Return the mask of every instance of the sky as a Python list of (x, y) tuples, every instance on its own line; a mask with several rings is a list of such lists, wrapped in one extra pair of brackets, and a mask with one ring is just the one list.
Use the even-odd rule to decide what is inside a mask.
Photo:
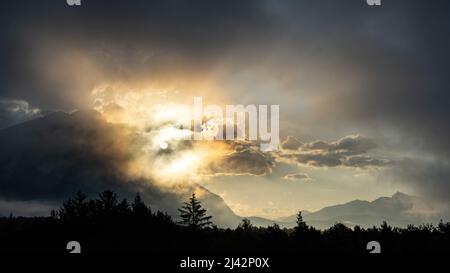
[[(222, 197), (237, 214), (245, 216), (255, 215), (272, 218), (290, 215), (301, 209), (314, 211), (326, 206), (358, 199), (371, 200), (400, 191), (419, 196), (448, 209), (450, 193), (449, 94), (450, 2), (442, 0), (384, 0), (381, 6), (368, 6), (364, 0), (323, 0), (171, 1), (155, 1), (83, 0), (80, 7), (70, 7), (63, 0), (17, 1), (5, 2), (0, 12), (0, 129), (56, 111), (72, 112), (78, 110), (96, 109), (112, 124), (125, 124), (143, 137), (145, 145), (130, 149), (130, 160), (120, 161), (125, 175), (147, 179), (159, 187), (173, 186), (179, 183), (198, 183)], [(176, 104), (192, 105), (194, 96), (202, 96), (204, 104), (280, 105), (280, 149), (275, 152), (260, 153), (254, 143), (186, 143), (178, 141), (166, 125), (177, 117)], [(154, 144), (163, 136), (169, 139), (170, 153), (162, 154)]]

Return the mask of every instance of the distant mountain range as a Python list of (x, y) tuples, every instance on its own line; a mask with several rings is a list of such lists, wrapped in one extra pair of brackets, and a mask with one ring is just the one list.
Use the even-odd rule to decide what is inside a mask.
[[(136, 192), (141, 192), (143, 198), (155, 209), (160, 209), (175, 217), (179, 214), (177, 210), (193, 190), (203, 190), (200, 199), (218, 226), (235, 228), (244, 218), (236, 215), (228, 206), (221, 197), (198, 185), (187, 185), (175, 192), (164, 191), (146, 181), (130, 180), (116, 171), (117, 163), (127, 159), (127, 148), (111, 153), (116, 141), (115, 134), (121, 129), (104, 121), (96, 111), (79, 111), (72, 114), (58, 112), (30, 121), (0, 130), (0, 216), (13, 212), (15, 204), (21, 204), (19, 213), (27, 215), (27, 202), (35, 208), (42, 204), (49, 208), (53, 205), (55, 209), (61, 202), (80, 190), (92, 197), (106, 189), (114, 190), (121, 196), (132, 199)], [(338, 222), (351, 226), (358, 225), (365, 227), (380, 225), (384, 220), (394, 226), (402, 226), (431, 222), (435, 223), (441, 218), (448, 220), (448, 214), (438, 214), (422, 199), (398, 192), (391, 197), (381, 197), (371, 202), (357, 200), (339, 205), (327, 207), (315, 212), (303, 212), (304, 220), (310, 225), (320, 228), (327, 228)], [(259, 217), (246, 217), (256, 226), (265, 226), (276, 223), (283, 227), (291, 227), (295, 225), (296, 215), (272, 220)], [(38, 210), (30, 208), (28, 215), (35, 215)]]
[[(405, 227), (410, 224), (417, 225), (427, 223), (437, 224), (440, 219), (447, 220), (450, 218), (448, 213), (440, 213), (437, 211), (421, 198), (398, 192), (390, 197), (381, 197), (371, 202), (367, 201), (355, 200), (347, 203), (326, 207), (316, 212), (302, 211), (303, 218), (307, 224), (320, 229), (325, 229), (330, 227), (337, 223), (342, 223), (350, 227), (358, 225), (366, 228), (374, 226), (380, 226), (385, 220), (390, 226)], [(231, 227), (235, 227), (241, 222), (244, 217), (236, 216), (219, 196), (209, 192), (206, 198), (205, 206), (210, 210), (212, 215), (217, 215), (216, 219), (224, 226)], [(297, 215), (289, 216), (272, 220), (260, 217), (246, 217), (254, 226), (267, 226), (275, 223), (283, 227), (290, 228), (296, 226), (296, 219)]]
[[(398, 191), (391, 197), (381, 197), (371, 202), (367, 201), (356, 200), (343, 204), (327, 207), (315, 212), (307, 212), (303, 213), (304, 220), (310, 225), (320, 228), (327, 228), (339, 222), (351, 226), (358, 225), (362, 227), (380, 226), (384, 220), (392, 226), (405, 227), (410, 224), (436, 223), (441, 219), (448, 219), (448, 214), (438, 212), (421, 198), (407, 195)], [(296, 215), (282, 218), (277, 220), (283, 223), (287, 226), (291, 226), (295, 223)]]

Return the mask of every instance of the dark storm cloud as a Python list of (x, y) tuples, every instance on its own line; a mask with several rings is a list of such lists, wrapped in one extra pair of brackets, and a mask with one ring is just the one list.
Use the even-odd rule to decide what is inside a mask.
[[(357, 35), (342, 33), (347, 42), (337, 42), (347, 45), (336, 53), (342, 58), (348, 59), (357, 72), (354, 74), (362, 77), (360, 84), (345, 91), (331, 94), (323, 97), (324, 115), (333, 117), (331, 121), (350, 120), (376, 127), (388, 126), (400, 132), (404, 141), (420, 139), (424, 141), (422, 146), (413, 148), (449, 157), (450, 145), (449, 139), (450, 135), (450, 108), (448, 107), (450, 82), (447, 75), (450, 68), (450, 54), (448, 50), (450, 46), (450, 20), (448, 16), (450, 5), (448, 1), (393, 1), (385, 4), (379, 16), (369, 16), (359, 23), (362, 32)], [(433, 139), (432, 144), (424, 140)]]
[[(97, 63), (99, 70), (116, 80), (133, 78), (144, 73), (147, 77), (165, 70), (170, 70), (175, 66), (183, 66), (187, 69), (194, 69), (192, 63), (207, 68), (213, 65), (228, 52), (245, 44), (256, 47), (261, 37), (278, 29), (275, 19), (264, 6), (256, 1), (211, 1), (113, 1), (105, 0), (85, 1), (81, 7), (71, 8), (63, 1), (32, 1), (11, 1), (4, 4), (1, 14), (6, 27), (2, 31), (2, 58), (1, 68), (3, 77), (0, 98), (18, 98), (27, 100), (43, 108), (70, 109), (78, 106), (68, 99), (65, 81), (77, 74), (72, 71), (60, 72), (61, 78), (48, 80), (42, 73), (58, 59), (58, 53), (74, 51), (82, 52)], [(73, 90), (79, 93), (88, 92), (96, 82), (88, 81), (81, 87), (89, 90)], [(96, 81), (105, 80), (101, 74)]]
[(323, 141), (316, 141), (309, 143), (304, 144), (301, 149), (306, 151), (317, 150), (323, 150), (329, 152), (335, 152), (346, 156), (365, 153), (377, 147), (377, 144), (371, 139), (363, 136), (357, 135), (352, 136), (347, 136), (336, 141), (335, 142), (327, 143)]
[[(47, 1), (36, 3), (25, 1), (13, 1), (6, 3), (2, 13), (6, 27), (2, 34), (3, 69), (7, 74), (2, 82), (6, 85), (2, 90), (2, 96), (25, 99), (39, 105), (63, 108), (73, 106), (60, 89), (66, 86), (57, 80), (49, 81), (40, 76), (40, 64), (32, 61), (34, 54), (39, 54), (38, 58), (54, 62), (56, 53), (61, 51), (80, 50), (96, 61), (115, 78), (128, 78), (144, 72), (149, 76), (157, 71), (171, 68), (170, 62), (191, 69), (195, 65), (207, 70), (224, 61), (230, 61), (245, 71), (246, 65), (255, 66), (265, 63), (265, 59), (276, 58), (269, 62), (281, 63), (289, 69), (305, 60), (304, 55), (334, 63), (344, 59), (353, 60), (370, 57), (373, 50), (379, 43), (363, 32), (365, 23), (379, 16), (368, 8), (364, 1), (229, 1), (109, 1), (103, 0), (87, 1), (80, 7), (72, 8), (67, 6), (64, 1)], [(88, 82), (84, 88), (94, 83)], [(142, 62), (143, 58), (151, 61)]]
[(284, 176), (283, 178), (287, 180), (299, 180), (310, 181), (311, 179), (308, 174), (302, 173), (298, 173), (294, 174), (289, 174)]
[(400, 183), (406, 183), (414, 189), (418, 191), (432, 203), (444, 204), (448, 206), (448, 199), (450, 195), (449, 179), (450, 177), (450, 162), (437, 159), (413, 158), (405, 158), (401, 160), (398, 160), (392, 168), (387, 169), (387, 176)]
[(350, 135), (333, 142), (315, 141), (308, 143), (303, 143), (290, 136), (282, 143), (282, 147), (287, 147), (288, 149), (284, 148), (278, 153), (276, 153), (277, 158), (281, 161), (321, 167), (335, 167), (340, 166), (364, 168), (369, 167), (374, 167), (386, 165), (389, 161), (384, 159), (378, 159), (366, 154), (377, 147), (377, 145), (372, 139), (358, 135)]
[[(29, 60), (36, 47), (49, 46), (90, 52), (105, 70), (109, 70), (115, 77), (130, 77), (144, 72), (150, 76), (155, 70), (164, 69), (168, 62), (188, 65), (193, 62), (206, 70), (225, 60), (231, 60), (245, 70), (245, 62), (255, 65), (274, 55), (279, 56), (279, 62), (284, 61), (284, 51), (294, 63), (283, 63), (288, 67), (295, 67), (295, 63), (301, 63), (307, 55), (330, 66), (324, 71), (324, 75), (330, 74), (342, 64), (366, 78), (357, 90), (333, 90), (323, 100), (333, 102), (328, 107), (334, 118), (329, 118), (330, 123), (340, 116), (350, 120), (374, 121), (380, 119), (409, 130), (435, 132), (445, 126), (449, 112), (445, 102), (448, 97), (446, 90), (449, 85), (446, 73), (448, 66), (448, 20), (449, 3), (445, 1), (389, 1), (379, 8), (369, 8), (363, 0), (333, 1), (136, 1), (103, 0), (85, 1), (81, 7), (71, 8), (62, 1), (33, 1), (9, 1), (2, 10), (2, 21), (6, 27), (2, 30), (1, 67), (3, 77), (0, 97), (25, 99), (40, 106), (57, 108), (74, 107), (61, 91), (62, 85), (58, 82), (50, 84), (39, 76), (39, 68)], [(142, 62), (143, 57), (149, 57), (150, 62)], [(440, 134), (449, 135), (446, 127)], [(52, 54), (45, 56), (51, 60)]]
[(357, 167), (362, 168), (370, 166), (377, 167), (383, 166), (387, 165), (390, 161), (385, 159), (380, 159), (374, 158), (367, 156), (351, 156), (353, 157), (349, 157), (342, 161), (343, 166), (353, 167)]
[(264, 153), (259, 150), (259, 146), (249, 142), (236, 142), (231, 144), (234, 150), (234, 151), (221, 157), (220, 159), (212, 162), (207, 167), (205, 171), (205, 175), (253, 175), (260, 176), (270, 174), (275, 164), (274, 159), (270, 153)]

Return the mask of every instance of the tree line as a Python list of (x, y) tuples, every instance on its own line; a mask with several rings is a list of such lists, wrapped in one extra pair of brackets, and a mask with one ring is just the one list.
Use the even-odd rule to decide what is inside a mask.
[(436, 226), (425, 224), (417, 226), (411, 225), (405, 228), (391, 227), (386, 221), (380, 226), (366, 229), (358, 226), (351, 228), (339, 223), (325, 230), (320, 230), (308, 225), (303, 219), (300, 211), (297, 216), (297, 225), (293, 228), (282, 228), (276, 224), (265, 227), (255, 227), (248, 219), (244, 219), (235, 229), (221, 228), (214, 225), (214, 218), (208, 215), (194, 193), (179, 210), (179, 221), (160, 211), (154, 211), (144, 202), (138, 193), (131, 202), (125, 199), (120, 199), (116, 193), (108, 190), (99, 194), (97, 198), (88, 200), (86, 196), (80, 192), (63, 203), (60, 209), (51, 212), (50, 217), (0, 217), (0, 252), (66, 252), (65, 245), (72, 240), (78, 241), (83, 247), (83, 252), (142, 252), (165, 253), (230, 253), (234, 254), (245, 253), (284, 253), (289, 254), (319, 252), (344, 252), (367, 253), (366, 244), (370, 241), (379, 241), (383, 252), (446, 252), (450, 250), (450, 223), (441, 222)]

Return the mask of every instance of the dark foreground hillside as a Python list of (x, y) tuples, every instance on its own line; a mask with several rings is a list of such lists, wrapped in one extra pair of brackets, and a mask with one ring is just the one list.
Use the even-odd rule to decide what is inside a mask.
[(267, 253), (290, 254), (310, 252), (342, 252), (365, 253), (369, 252), (366, 248), (368, 241), (379, 241), (383, 253), (416, 252), (448, 252), (450, 248), (450, 223), (441, 223), (437, 226), (428, 225), (412, 226), (403, 229), (392, 227), (386, 222), (380, 227), (364, 229), (357, 226), (351, 229), (342, 224), (337, 224), (326, 230), (321, 231), (306, 225), (299, 213), (297, 226), (291, 229), (282, 229), (276, 225), (261, 228), (253, 227), (250, 221), (244, 220), (236, 229), (221, 229), (213, 226), (214, 218), (209, 218), (199, 202), (191, 199), (180, 211), (183, 221), (178, 222), (162, 212), (154, 212), (144, 204), (138, 194), (131, 204), (126, 200), (120, 200), (117, 195), (110, 191), (104, 191), (96, 200), (88, 200), (81, 193), (64, 203), (60, 210), (52, 212), (52, 216), (32, 218), (14, 217), (0, 218), (0, 252), (52, 252), (67, 253), (66, 246), (69, 241), (77, 241), (81, 244), (82, 253), (110, 252), (138, 252), (190, 254), (203, 253), (214, 254), (229, 253), (235, 255), (248, 253), (257, 254)]

